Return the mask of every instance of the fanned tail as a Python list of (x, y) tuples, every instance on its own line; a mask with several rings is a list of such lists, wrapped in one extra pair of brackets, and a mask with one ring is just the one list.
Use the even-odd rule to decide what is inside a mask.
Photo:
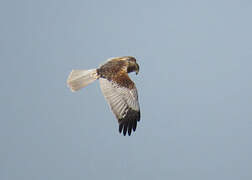
[(98, 78), (97, 71), (96, 69), (91, 69), (89, 70), (72, 70), (72, 71), (69, 76), (67, 80), (67, 83), (70, 88), (73, 92), (76, 91), (77, 91), (82, 88), (83, 88), (89, 84), (93, 82)]

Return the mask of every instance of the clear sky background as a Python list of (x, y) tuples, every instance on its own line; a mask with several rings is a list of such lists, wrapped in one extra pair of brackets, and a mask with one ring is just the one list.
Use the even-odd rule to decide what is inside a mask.
[[(22, 1), (5, 0), (0, 2), (0, 79), (1, 85), (0, 92), (0, 180), (96, 180), (100, 179), (119, 180), (140, 179), (203, 180), (222, 179), (235, 180), (239, 179), (252, 180), (252, 82), (252, 2), (248, 0), (227, 0), (129, 1), (113, 0), (109, 1), (87, 0), (68, 1), (64, 0)], [(101, 92), (98, 81), (77, 93), (73, 93), (66, 87), (66, 78), (73, 68), (87, 69), (96, 67), (110, 57), (125, 55), (135, 56), (140, 66), (140, 75), (131, 74), (138, 88), (142, 116), (136, 132), (130, 137), (125, 137), (118, 133), (118, 125)]]

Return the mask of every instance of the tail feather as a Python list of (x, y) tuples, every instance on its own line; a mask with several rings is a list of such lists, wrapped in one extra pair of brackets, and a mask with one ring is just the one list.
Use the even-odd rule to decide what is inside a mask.
[(98, 77), (96, 69), (92, 69), (88, 70), (72, 70), (72, 71), (69, 76), (67, 80), (67, 83), (71, 90), (73, 91), (77, 91), (82, 88), (83, 88), (97, 79)]

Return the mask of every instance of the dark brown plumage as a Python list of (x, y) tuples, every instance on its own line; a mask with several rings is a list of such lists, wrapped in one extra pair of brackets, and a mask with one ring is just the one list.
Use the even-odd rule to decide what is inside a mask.
[(136, 62), (136, 60), (135, 58), (130, 56), (126, 56), (126, 57), (113, 58), (99, 68), (97, 70), (97, 74), (101, 77), (117, 83), (122, 86), (129, 88), (133, 88), (134, 87), (134, 83), (129, 77), (127, 73), (134, 72), (135, 70), (137, 74), (139, 70), (139, 66)]

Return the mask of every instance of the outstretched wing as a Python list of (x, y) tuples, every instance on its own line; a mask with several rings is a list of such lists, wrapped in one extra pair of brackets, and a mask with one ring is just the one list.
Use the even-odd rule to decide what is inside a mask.
[(139, 106), (137, 90), (133, 82), (128, 78), (128, 82), (130, 80), (133, 84), (134, 85), (129, 88), (127, 86), (123, 86), (115, 81), (111, 80), (108, 80), (104, 78), (99, 78), (101, 89), (111, 109), (115, 115), (118, 120), (119, 126), (119, 130), (120, 134), (123, 131), (124, 136), (128, 131), (128, 135), (131, 135), (132, 130), (135, 131), (137, 126), (137, 121), (140, 121), (140, 110)]

